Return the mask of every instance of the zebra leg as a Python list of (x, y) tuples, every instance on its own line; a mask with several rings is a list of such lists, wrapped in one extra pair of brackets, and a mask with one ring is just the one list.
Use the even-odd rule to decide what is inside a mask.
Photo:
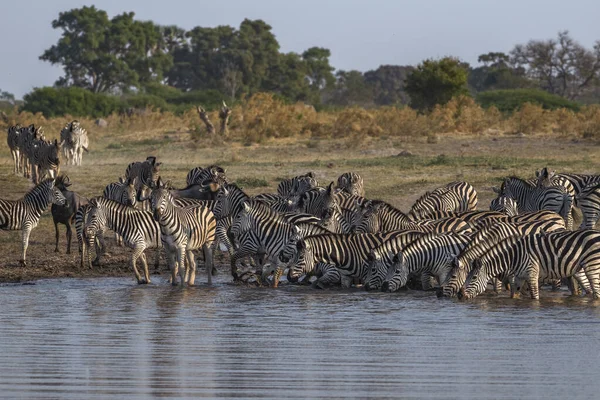
[(161, 249), (162, 248), (158, 247), (156, 249), (155, 255), (155, 259), (154, 268), (157, 273), (159, 270), (160, 257)]
[[(539, 274), (535, 272), (531, 271), (525, 280), (526, 280), (529, 285), (530, 295), (531, 295), (531, 299), (538, 300), (539, 300)], [(515, 279), (519, 279), (518, 277)]]
[(203, 247), (204, 259), (205, 265), (208, 281), (208, 285), (212, 285), (212, 277), (214, 261), (213, 256), (213, 251), (212, 246), (205, 244)]
[(28, 243), (30, 234), (32, 228), (30, 226), (26, 226), (23, 230), (22, 237), (22, 256), (20, 260), (20, 265), (24, 267), (26, 266), (26, 252), (28, 247)]
[(592, 290), (594, 299), (600, 299), (600, 278), (599, 274), (600, 270), (598, 267), (592, 268), (596, 266), (588, 266), (584, 267), (585, 275), (588, 280)]
[(316, 288), (321, 289), (325, 289), (330, 285), (337, 284), (341, 284), (341, 276), (339, 272), (335, 266), (330, 264), (321, 266), (322, 276), (318, 278), (313, 285)]
[(151, 283), (146, 255), (143, 251), (140, 255), (140, 259), (143, 264), (144, 270), (144, 281), (143, 283), (147, 284)]
[[(72, 230), (70, 222), (69, 221), (66, 225), (67, 229), (66, 235), (67, 239), (67, 249), (66, 254), (71, 254), (71, 250), (70, 252), (71, 247), (72, 235)], [(57, 245), (58, 247), (58, 242)]]
[(189, 286), (194, 286), (195, 282), (196, 270), (196, 262), (195, 257), (193, 251), (189, 250), (187, 251), (186, 252), (186, 271), (185, 273), (186, 277), (185, 281), (187, 282)]
[[(179, 248), (178, 246), (176, 253), (177, 265), (178, 272), (180, 276), (180, 283), (182, 287), (183, 287), (186, 281), (187, 276), (186, 275), (186, 264), (185, 266), (186, 254), (185, 249), (182, 244)], [(176, 280), (172, 283), (177, 285)]]
[(86, 255), (87, 248), (85, 238), (78, 238), (79, 242), (80, 258), (80, 268), (83, 268), (85, 262), (84, 262)]
[(492, 278), (491, 283), (492, 281), (493, 290), (495, 293), (499, 293), (502, 289), (502, 283), (500, 279), (496, 278)]
[(59, 233), (58, 224), (55, 220), (54, 222), (55, 232), (55, 248), (54, 252), (59, 253)]
[(587, 295), (593, 292), (593, 290), (589, 280), (584, 270), (580, 270), (572, 276), (575, 282), (573, 283), (574, 287), (572, 294), (580, 295), (581, 293), (580, 289), (583, 288), (583, 289)]

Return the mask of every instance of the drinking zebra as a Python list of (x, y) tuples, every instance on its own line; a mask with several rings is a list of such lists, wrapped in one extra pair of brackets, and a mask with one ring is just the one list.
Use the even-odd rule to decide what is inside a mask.
[(529, 285), (530, 294), (532, 299), (539, 299), (539, 280), (568, 278), (574, 276), (582, 286), (586, 286), (583, 276), (587, 277), (595, 300), (600, 298), (600, 232), (592, 230), (571, 231), (540, 234), (533, 234), (522, 237), (512, 237), (499, 243), (482, 257), (474, 261), (473, 268), (469, 274), (464, 289), (459, 292), (459, 296), (467, 299), (475, 297), (486, 289), (487, 282), (490, 278), (500, 276), (508, 276), (511, 281), (511, 298), (515, 295), (524, 281)]
[(477, 193), (473, 186), (466, 182), (452, 182), (445, 186), (426, 193), (415, 202), (408, 214), (409, 218), (416, 220), (424, 218), (428, 214), (438, 211), (450, 211), (457, 212), (475, 210), (477, 206)]
[(154, 218), (160, 225), (162, 242), (167, 254), (171, 270), (171, 281), (173, 285), (177, 285), (177, 272), (180, 276), (180, 282), (182, 286), (186, 283), (193, 286), (195, 282), (196, 266), (195, 257), (192, 251), (202, 248), (204, 253), (205, 264), (208, 277), (208, 283), (212, 285), (212, 244), (215, 239), (216, 221), (213, 213), (205, 206), (177, 207), (172, 196), (159, 178), (150, 196), (150, 204)]
[(60, 191), (54, 186), (54, 179), (47, 179), (38, 184), (32, 189), (21, 199), (14, 201), (0, 199), (0, 229), (5, 230), (22, 230), (22, 253), (20, 261), (21, 266), (26, 266), (26, 252), (28, 247), (29, 237), (32, 230), (38, 225), (41, 214), (47, 209), (50, 204), (65, 205), (65, 198)]
[(366, 200), (361, 206), (357, 205), (358, 209), (353, 223), (354, 231), (358, 233), (372, 233), (385, 231), (402, 230), (419, 230), (420, 226), (401, 211), (388, 203), (380, 200)]
[(363, 179), (359, 174), (352, 172), (348, 172), (339, 176), (337, 182), (337, 189), (356, 196), (365, 197), (364, 183)]
[(333, 182), (326, 188), (318, 187), (308, 190), (301, 195), (296, 207), (298, 212), (314, 215), (324, 221), (324, 226), (333, 232), (342, 233), (350, 233), (351, 227), (343, 216), (335, 193), (333, 187)]
[[(133, 249), (131, 257), (131, 264), (138, 284), (150, 283), (148, 265), (144, 251), (148, 248), (157, 249), (155, 266), (159, 263), (159, 251), (162, 246), (160, 225), (154, 220), (150, 212), (137, 210), (103, 197), (97, 197), (90, 200), (87, 220), (84, 231), (90, 250), (96, 236), (107, 229), (112, 230), (122, 238), (125, 245)], [(144, 269), (144, 276), (142, 277), (137, 268), (137, 258), (141, 259)], [(88, 264), (91, 269), (91, 261), (90, 252), (88, 249)]]
[(451, 268), (451, 262), (455, 254), (459, 254), (471, 240), (472, 236), (467, 234), (456, 232), (449, 232), (445, 233), (434, 233), (423, 236), (409, 244), (401, 251), (397, 253), (389, 267), (387, 276), (381, 287), (381, 291), (393, 292), (406, 285), (410, 276), (415, 275), (421, 278), (421, 283), (423, 290), (433, 289), (431, 278), (435, 279), (439, 283), (444, 282)]

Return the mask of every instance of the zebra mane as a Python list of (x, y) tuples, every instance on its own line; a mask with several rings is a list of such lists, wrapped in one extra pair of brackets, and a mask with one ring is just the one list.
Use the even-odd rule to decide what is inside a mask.
[(34, 197), (39, 194), (45, 192), (43, 191), (51, 190), (54, 186), (54, 179), (50, 178), (47, 178), (38, 184), (30, 190), (25, 194), (24, 199), (26, 199)]
[(96, 207), (101, 206), (116, 209), (120, 212), (129, 214), (141, 212), (135, 208), (101, 196), (91, 198), (88, 203), (90, 207)]

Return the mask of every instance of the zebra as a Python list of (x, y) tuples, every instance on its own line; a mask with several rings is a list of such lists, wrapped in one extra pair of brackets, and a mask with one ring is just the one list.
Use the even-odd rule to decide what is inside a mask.
[(575, 196), (586, 190), (589, 186), (595, 186), (600, 184), (600, 175), (584, 174), (556, 173), (556, 171), (550, 171), (546, 166), (541, 170), (536, 172), (536, 183), (545, 186), (556, 185), (560, 185), (564, 187), (573, 195)]
[(420, 275), (423, 290), (434, 289), (431, 285), (431, 277), (436, 278), (439, 283), (444, 282), (451, 268), (451, 262), (454, 255), (460, 253), (467, 245), (471, 241), (472, 235), (455, 232), (434, 233), (423, 236), (409, 244), (392, 259), (392, 263), (389, 267), (386, 278), (380, 289), (385, 292), (393, 292), (406, 285), (410, 275)]
[(340, 210), (343, 218), (351, 231), (356, 230), (356, 224), (359, 223), (362, 215), (361, 212), (363, 204), (367, 201), (364, 197), (353, 195), (343, 191), (336, 191), (336, 197), (338, 204)]
[(174, 205), (174, 200), (159, 176), (156, 186), (152, 191), (150, 197), (150, 203), (154, 218), (159, 224), (161, 232), (162, 243), (165, 248), (171, 271), (171, 283), (177, 286), (177, 272), (180, 276), (180, 282), (182, 286), (187, 282), (189, 286), (195, 284), (196, 265), (193, 250), (202, 248), (204, 253), (205, 265), (208, 277), (208, 285), (212, 284), (213, 261), (212, 256), (212, 245), (215, 240), (216, 222), (214, 214), (207, 208), (203, 206), (181, 208)]
[(20, 171), (20, 160), (19, 137), (21, 129), (21, 125), (17, 124), (8, 128), (7, 135), (7, 143), (10, 150), (14, 165), (14, 174), (17, 175)]
[(88, 152), (89, 140), (87, 130), (82, 128), (79, 121), (75, 120), (66, 124), (60, 133), (61, 143), (64, 156), (67, 164), (77, 165), (80, 166), (82, 162), (82, 157), (83, 151)]
[[(500, 195), (491, 201), (490, 206), (491, 211), (499, 212), (509, 216), (515, 216), (519, 214), (518, 206), (516, 201), (512, 198), (507, 197), (502, 195)], [(494, 188), (494, 191), (499, 195), (499, 189)]]
[[(87, 263), (88, 257), (88, 253), (87, 244), (88, 240), (85, 231), (85, 226), (89, 218), (89, 211), (92, 209), (88, 202), (85, 204), (80, 206), (74, 216), (74, 224), (79, 247), (80, 259), (80, 268), (84, 268)], [(102, 234), (95, 232), (95, 238), (96, 258), (92, 263), (92, 265), (98, 265), (99, 263), (100, 255), (105, 253), (105, 245)]]
[(62, 193), (66, 200), (65, 205), (61, 206), (53, 204), (51, 207), (51, 212), (55, 229), (55, 252), (59, 252), (59, 233), (58, 224), (60, 223), (66, 226), (67, 247), (66, 254), (70, 254), (72, 235), (72, 230), (71, 226), (75, 215), (77, 211), (83, 204), (87, 204), (88, 200), (84, 197), (68, 189), (71, 184), (69, 177), (65, 175), (59, 175), (55, 181), (55, 185)]
[(326, 228), (334, 232), (341, 233), (350, 233), (352, 227), (344, 217), (338, 203), (338, 197), (333, 188), (333, 181), (326, 188), (318, 187), (308, 190), (301, 195), (296, 208), (299, 212), (313, 215), (323, 220)]
[(145, 187), (151, 188), (155, 187), (160, 165), (163, 163), (159, 162), (156, 162), (156, 157), (150, 155), (144, 162), (133, 162), (128, 165), (125, 172), (125, 179), (133, 179), (137, 177), (137, 181), (135, 183), (138, 201), (140, 198), (145, 197), (143, 192)]
[(367, 291), (380, 289), (388, 273), (389, 266), (393, 264), (392, 259), (410, 243), (428, 233), (411, 230), (406, 230), (396, 236), (383, 242), (380, 246), (371, 251), (367, 257), (367, 269), (368, 273), (366, 278), (364, 287)]
[(470, 233), (472, 230), (472, 226), (459, 217), (448, 217), (443, 219), (435, 220), (421, 220), (417, 222), (418, 228), (416, 229), (425, 232), (434, 233), (455, 232)]
[(452, 266), (447, 278), (441, 285), (437, 296), (454, 297), (458, 293), (459, 289), (463, 286), (472, 267), (473, 260), (484, 255), (492, 247), (501, 241), (513, 236), (522, 236), (535, 233), (560, 231), (565, 229), (564, 221), (562, 218), (558, 222), (553, 220), (542, 220), (527, 222), (514, 223), (502, 221), (494, 221), (487, 225), (481, 225), (469, 244), (456, 256), (452, 259)]
[(409, 218), (416, 220), (424, 218), (428, 214), (439, 210), (444, 211), (455, 211), (455, 212), (476, 210), (477, 204), (477, 193), (473, 186), (466, 182), (452, 182), (445, 186), (426, 193), (415, 202), (408, 214)]
[(54, 143), (41, 140), (34, 140), (33, 146), (29, 154), (29, 163), (31, 167), (32, 175), (32, 181), (36, 184), (47, 175), (55, 179), (60, 171), (60, 160), (59, 156), (60, 152), (60, 143), (55, 139)]
[(46, 179), (37, 185), (32, 189), (21, 199), (15, 201), (0, 199), (0, 229), (5, 230), (22, 230), (22, 252), (20, 262), (20, 266), (26, 266), (26, 252), (28, 245), (30, 233), (38, 224), (42, 213), (47, 209), (50, 204), (65, 205), (65, 198), (60, 191), (55, 186), (54, 179)]
[(103, 197), (131, 207), (136, 207), (137, 203), (137, 192), (136, 187), (138, 176), (133, 178), (119, 178), (119, 182), (114, 182), (107, 185), (103, 191)]
[(360, 206), (355, 219), (352, 225), (356, 233), (372, 233), (385, 231), (402, 230), (419, 230), (420, 226), (401, 211), (388, 203), (380, 200), (367, 200)]
[[(85, 233), (90, 249), (94, 241), (96, 234), (110, 229), (119, 234), (123, 239), (125, 245), (133, 249), (131, 260), (132, 267), (138, 284), (146, 284), (150, 282), (148, 266), (144, 252), (147, 247), (157, 249), (156, 256), (156, 264), (157, 266), (162, 245), (161, 234), (161, 228), (150, 212), (137, 210), (103, 197), (96, 197), (89, 200), (88, 220), (85, 226)], [(139, 257), (144, 267), (144, 276), (142, 277), (137, 268), (137, 261)], [(91, 258), (88, 250), (88, 264), (91, 269)]]
[(254, 199), (268, 205), (271, 208), (278, 212), (292, 212), (295, 208), (292, 200), (283, 196), (276, 194), (263, 193), (255, 196), (254, 195)]
[(341, 283), (342, 287), (349, 287), (354, 277), (364, 282), (367, 275), (367, 258), (369, 253), (386, 241), (397, 235), (404, 234), (404, 231), (395, 231), (391, 232), (367, 233), (335, 234), (325, 234), (301, 238), (297, 235), (293, 235), (279, 254), (278, 259), (284, 264), (289, 266), (287, 280), (293, 283), (298, 281), (301, 275), (306, 275), (306, 281), (313, 275), (320, 275), (312, 286), (322, 289), (334, 284)]
[(545, 187), (534, 186), (530, 183), (517, 177), (509, 177), (504, 180), (498, 194), (515, 200), (518, 206), (519, 213), (524, 212), (533, 212), (543, 210), (548, 210), (556, 212), (564, 218), (567, 223), (567, 228), (573, 199), (571, 195), (566, 192), (564, 188), (555, 186)]
[(588, 280), (594, 299), (600, 299), (600, 231), (584, 230), (537, 234), (532, 234), (522, 237), (512, 237), (499, 243), (482, 257), (475, 260), (464, 287), (459, 293), (459, 298), (470, 299), (485, 291), (488, 278), (505, 275), (509, 276), (511, 283), (511, 297), (515, 296), (522, 282), (526, 282), (529, 286), (530, 294), (532, 299), (539, 299), (539, 280), (548, 279), (559, 279), (574, 276), (582, 286), (586, 286), (583, 276)]
[(33, 166), (31, 163), (31, 158), (35, 150), (44, 139), (43, 136), (43, 130), (41, 126), (36, 128), (33, 124), (26, 128), (22, 128), (19, 137), (19, 142), (20, 154), (23, 176), (27, 178), (33, 178)]
[(293, 199), (300, 196), (309, 190), (318, 187), (318, 183), (313, 172), (308, 172), (307, 174), (301, 175), (288, 179), (283, 180), (278, 184), (277, 191), (278, 194), (283, 197)]
[(600, 218), (600, 182), (599, 184), (586, 187), (583, 191), (576, 195), (575, 199), (575, 203), (580, 209), (583, 215), (582, 223), (579, 229), (593, 229)]
[(214, 192), (218, 191), (218, 187), (228, 183), (228, 180), (226, 174), (226, 170), (221, 167), (217, 165), (211, 165), (206, 168), (196, 167), (189, 171), (186, 178), (187, 185), (190, 186), (196, 184), (200, 184), (204, 186), (210, 184), (214, 184), (218, 186), (210, 190)]
[(458, 218), (471, 225), (476, 225), (479, 221), (488, 220), (504, 220), (508, 218), (505, 214), (495, 211), (480, 211), (474, 210), (472, 211), (457, 212), (445, 211), (437, 211), (426, 215), (425, 220), (437, 220), (449, 218), (451, 217)]
[(337, 182), (337, 189), (350, 194), (358, 196), (363, 197), (365, 196), (364, 183), (363, 178), (359, 174), (352, 172), (347, 172), (339, 176)]

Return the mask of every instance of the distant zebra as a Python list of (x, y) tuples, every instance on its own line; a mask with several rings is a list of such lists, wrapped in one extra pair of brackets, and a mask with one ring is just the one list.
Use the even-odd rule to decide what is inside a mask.
[(453, 182), (445, 186), (426, 193), (415, 202), (408, 214), (409, 218), (413, 220), (417, 220), (425, 217), (429, 214), (438, 211), (449, 211), (458, 212), (475, 210), (477, 206), (477, 193), (474, 187), (466, 182)]
[(549, 210), (558, 213), (565, 221), (569, 221), (569, 213), (570, 215), (573, 200), (572, 196), (566, 192), (564, 188), (555, 186), (549, 187), (544, 187), (534, 186), (526, 181), (516, 177), (508, 177), (502, 184), (501, 188), (497, 191), (499, 195), (515, 200), (518, 206), (519, 213), (526, 212), (533, 212), (543, 210)]
[(308, 173), (284, 180), (279, 183), (277, 189), (277, 193), (281, 196), (288, 198), (293, 199), (300, 196), (307, 191), (314, 188), (318, 187), (318, 183), (313, 172), (308, 172)]
[(439, 296), (454, 297), (465, 282), (468, 274), (471, 270), (473, 261), (482, 256), (492, 247), (503, 240), (513, 236), (521, 236), (543, 232), (551, 232), (564, 230), (564, 221), (561, 217), (560, 222), (549, 220), (541, 220), (529, 222), (513, 223), (501, 221), (495, 221), (485, 226), (480, 226), (478, 231), (473, 237), (470, 243), (456, 256), (452, 259), (452, 266), (447, 278), (444, 282), (441, 282), (441, 289), (438, 293)]
[(18, 124), (17, 125), (9, 127), (7, 133), (7, 143), (10, 150), (14, 165), (14, 174), (18, 174), (21, 170), (20, 163), (19, 135), (22, 127)]
[(205, 265), (208, 277), (208, 283), (212, 285), (212, 245), (215, 240), (216, 222), (213, 212), (203, 206), (181, 208), (173, 204), (174, 200), (159, 177), (150, 197), (151, 209), (155, 219), (160, 225), (162, 241), (166, 251), (172, 275), (170, 280), (173, 285), (177, 285), (177, 273), (179, 273), (181, 284), (195, 285), (196, 264), (193, 251), (202, 248), (204, 253)]
[(150, 156), (143, 162), (133, 162), (128, 165), (125, 172), (125, 179), (130, 179), (132, 180), (137, 177), (135, 184), (138, 200), (144, 196), (143, 191), (144, 187), (153, 188), (155, 187), (160, 165), (163, 163), (156, 162), (156, 157)]
[(21, 199), (14, 201), (0, 199), (0, 229), (5, 230), (22, 230), (22, 253), (20, 263), (22, 266), (26, 266), (26, 252), (28, 245), (31, 230), (35, 228), (39, 222), (41, 214), (47, 209), (50, 204), (65, 205), (65, 198), (60, 191), (54, 185), (54, 179), (46, 179), (32, 189)]
[(279, 260), (289, 266), (288, 275), (288, 281), (297, 282), (302, 275), (306, 275), (305, 281), (312, 276), (319, 276), (313, 285), (317, 288), (325, 288), (331, 285), (340, 283), (344, 287), (350, 287), (353, 277), (364, 281), (367, 275), (367, 257), (375, 249), (394, 236), (405, 233), (401, 231), (373, 233), (333, 234), (310, 236), (302, 239), (297, 234), (291, 238), (279, 255)]
[(364, 286), (365, 290), (379, 290), (388, 274), (389, 266), (391, 266), (396, 255), (405, 248), (408, 244), (421, 237), (428, 234), (424, 232), (411, 230), (408, 230), (396, 236), (383, 242), (380, 246), (374, 249), (367, 257), (367, 275)]
[(82, 162), (82, 155), (84, 151), (88, 153), (89, 139), (87, 132), (87, 130), (82, 128), (79, 121), (75, 120), (67, 124), (60, 132), (61, 143), (64, 156), (67, 164), (81, 166)]
[(364, 183), (363, 178), (359, 174), (352, 172), (348, 172), (339, 176), (337, 182), (337, 188), (347, 193), (358, 196), (363, 197), (365, 196)]
[[(459, 292), (459, 297), (472, 298), (485, 291), (488, 280), (493, 277), (505, 275), (511, 277), (511, 298), (519, 289), (523, 281), (529, 285), (530, 294), (532, 299), (539, 299), (539, 280), (568, 278), (574, 276), (583, 287), (586, 283), (581, 279), (584, 274), (588, 280), (595, 299), (600, 298), (600, 232), (592, 230), (571, 231), (542, 234), (532, 234), (521, 238), (513, 237), (501, 242), (495, 246), (481, 258), (475, 260), (473, 268), (469, 274), (463, 291)], [(582, 269), (583, 274), (579, 273)]]
[(31, 167), (32, 174), (32, 179), (35, 184), (39, 183), (47, 175), (51, 178), (56, 178), (60, 171), (60, 160), (59, 156), (60, 152), (60, 145), (56, 139), (53, 143), (40, 140), (34, 140), (32, 149), (30, 150), (29, 157), (29, 163)]
[(30, 154), (33, 152), (34, 141), (42, 136), (43, 132), (41, 127), (36, 128), (34, 124), (32, 124), (27, 127), (22, 127), (19, 132), (18, 141), (19, 153), (21, 169), (23, 176), (27, 178), (31, 178), (31, 167), (29, 161)]
[(221, 167), (217, 165), (212, 165), (205, 168), (200, 167), (196, 167), (189, 171), (187, 175), (186, 180), (188, 186), (195, 184), (200, 184), (204, 186), (211, 184), (217, 185), (218, 186), (210, 190), (216, 192), (220, 186), (221, 186), (229, 182), (226, 175), (226, 170)]
[(353, 224), (354, 231), (358, 233), (371, 233), (398, 230), (420, 230), (420, 226), (401, 211), (388, 203), (378, 200), (366, 200), (360, 207), (356, 218)]
[[(132, 208), (102, 197), (96, 197), (89, 201), (88, 219), (85, 228), (89, 248), (93, 245), (95, 237), (98, 233), (111, 229), (122, 237), (125, 245), (133, 249), (131, 262), (138, 284), (150, 283), (148, 266), (144, 252), (146, 248), (160, 249), (162, 245), (161, 236), (161, 229), (150, 212), (136, 210)], [(137, 258), (140, 258), (144, 267), (144, 277), (141, 276), (137, 268)], [(88, 250), (88, 264), (91, 269), (91, 258)], [(156, 265), (158, 265), (159, 249), (156, 253)]]
[(387, 276), (381, 287), (381, 291), (393, 292), (406, 285), (409, 276), (416, 275), (421, 277), (422, 286), (424, 290), (432, 289), (431, 278), (436, 279), (438, 283), (444, 282), (451, 268), (453, 255), (458, 254), (464, 249), (471, 240), (471, 235), (456, 232), (439, 234), (435, 233), (422, 236), (406, 246), (403, 250), (398, 253), (389, 268)]

